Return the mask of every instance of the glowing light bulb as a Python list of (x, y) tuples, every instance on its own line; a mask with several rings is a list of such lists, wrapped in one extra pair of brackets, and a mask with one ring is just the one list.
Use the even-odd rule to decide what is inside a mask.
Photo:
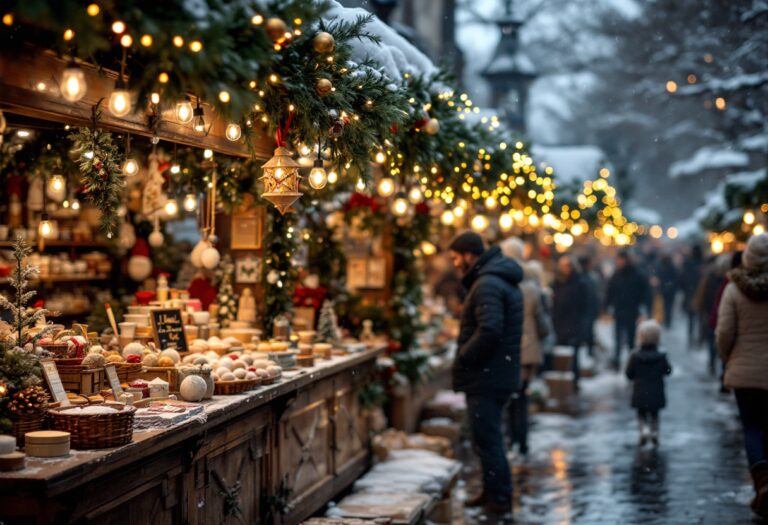
[(205, 133), (206, 125), (204, 118), (204, 112), (202, 107), (198, 105), (193, 111), (193, 129), (198, 133)]
[(205, 149), (203, 155), (205, 159), (211, 159), (213, 156), (213, 151), (210, 149)]
[(752, 235), (761, 235), (761, 234), (765, 233), (765, 227), (761, 224), (756, 224), (753, 229), (752, 233), (754, 234)]
[(122, 168), (123, 174), (129, 177), (134, 175), (138, 173), (139, 169), (139, 165), (135, 158), (130, 157), (125, 160)]
[(488, 196), (485, 200), (485, 206), (488, 210), (492, 210), (496, 208), (498, 203), (497, 202), (496, 198), (492, 196)]
[(327, 180), (329, 184), (335, 184), (338, 180), (338, 175), (336, 171), (333, 170), (327, 173)]
[(120, 34), (124, 32), (126, 28), (125, 24), (121, 21), (118, 20), (113, 23), (111, 27), (113, 32), (117, 34)]
[(751, 211), (746, 211), (743, 216), (743, 222), (748, 225), (750, 225), (754, 224), (756, 218), (754, 213)]
[(454, 213), (454, 212), (450, 210), (446, 210), (440, 215), (440, 220), (443, 225), (449, 226), (453, 224), (455, 220)]
[(183, 206), (184, 210), (188, 212), (192, 212), (196, 210), (197, 206), (197, 197), (193, 194), (187, 194), (183, 201)]
[(189, 99), (181, 102), (177, 103), (176, 108), (176, 119), (180, 122), (185, 124), (190, 122), (193, 117), (194, 109)]
[(84, 72), (80, 67), (76, 65), (73, 60), (62, 74), (61, 87), (61, 93), (64, 98), (72, 103), (80, 100), (84, 97), (87, 89)]
[(412, 187), (408, 193), (408, 198), (414, 205), (422, 203), (424, 199), (424, 195), (420, 187)]
[(176, 199), (168, 199), (164, 206), (164, 210), (166, 214), (170, 217), (176, 216), (178, 212), (178, 205)]
[(47, 213), (43, 213), (41, 219), (39, 226), (39, 233), (41, 237), (46, 238), (50, 237), (52, 233), (53, 229), (52, 224)]
[(366, 190), (366, 185), (362, 178), (358, 178), (356, 185), (356, 189), (358, 192), (362, 192)]
[(420, 246), (422, 253), (426, 256), (430, 256), (435, 254), (437, 250), (434, 244), (426, 240), (425, 240), (421, 242)]
[(70, 206), (71, 206), (71, 209), (75, 210), (79, 210), (81, 206), (78, 200), (74, 199), (76, 200), (73, 200)]
[(227, 126), (225, 134), (226, 134), (227, 139), (234, 142), (240, 139), (242, 134), (241, 128), (239, 124), (233, 123), (229, 123)]
[(453, 211), (453, 215), (458, 218), (459, 218), (463, 217), (465, 213), (465, 209), (463, 206), (459, 205), (455, 207)]
[(109, 103), (109, 110), (112, 115), (116, 117), (122, 117), (130, 113), (131, 109), (131, 99), (130, 94), (127, 90), (118, 87), (110, 96)]
[(383, 164), (386, 160), (386, 156), (383, 151), (378, 151), (375, 155), (375, 162), (379, 164)]
[(170, 167), (170, 171), (172, 174), (176, 174), (180, 173), (181, 169), (179, 164), (175, 163)]
[(394, 180), (390, 177), (383, 177), (379, 182), (377, 188), (377, 192), (382, 198), (387, 198), (393, 195), (395, 191), (395, 185)]
[(485, 215), (479, 214), (473, 217), (470, 223), (471, 229), (478, 233), (484, 232), (489, 226), (489, 220)]
[(514, 226), (514, 221), (511, 215), (505, 213), (499, 216), (499, 225), (502, 231), (506, 232), (510, 230)]
[(717, 254), (718, 254), (722, 253), (724, 249), (724, 245), (723, 241), (719, 238), (715, 238), (711, 243), (711, 249), (712, 253)]
[(326, 185), (328, 181), (328, 178), (321, 159), (315, 159), (314, 165), (309, 174), (308, 178), (310, 186), (315, 189), (323, 189)]
[(394, 215), (398, 217), (402, 217), (406, 215), (410, 208), (410, 204), (407, 197), (404, 193), (399, 193), (395, 198), (392, 203), (391, 210)]
[(65, 183), (63, 176), (59, 175), (54, 175), (50, 180), (50, 186), (51, 190), (58, 192), (64, 189)]

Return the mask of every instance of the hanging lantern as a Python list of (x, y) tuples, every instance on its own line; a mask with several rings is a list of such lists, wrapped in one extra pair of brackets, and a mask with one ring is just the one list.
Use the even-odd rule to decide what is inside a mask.
[(64, 98), (71, 102), (76, 102), (80, 100), (84, 97), (87, 88), (85, 79), (85, 75), (82, 69), (72, 59), (62, 74), (61, 87), (61, 93)]
[(308, 179), (310, 186), (315, 189), (322, 189), (327, 185), (328, 179), (326, 172), (324, 168), (322, 159), (319, 158), (314, 161), (313, 167), (309, 174)]
[(410, 208), (410, 204), (405, 194), (401, 192), (396, 195), (392, 203), (391, 208), (392, 213), (397, 217), (402, 217), (408, 214)]
[(197, 197), (193, 194), (187, 194), (183, 201), (183, 206), (186, 212), (192, 212), (196, 210), (197, 206)]
[(137, 174), (139, 170), (139, 165), (137, 160), (132, 157), (128, 157), (123, 164), (122, 169), (123, 173), (126, 177), (130, 177)]
[(190, 101), (188, 99), (181, 102), (177, 103), (176, 108), (176, 116), (177, 120), (181, 123), (186, 124), (192, 121), (193, 117), (194, 109)]
[(175, 217), (178, 212), (178, 204), (176, 199), (171, 198), (166, 201), (164, 205), (164, 210), (167, 216), (171, 217)]
[(229, 123), (226, 128), (225, 134), (227, 139), (234, 142), (240, 139), (242, 134), (241, 126), (235, 123)]
[(384, 177), (380, 179), (377, 187), (377, 191), (380, 196), (384, 198), (387, 198), (393, 195), (395, 191), (395, 184), (394, 180), (390, 177)]
[(273, 157), (262, 166), (264, 174), (260, 179), (264, 184), (264, 191), (261, 196), (273, 204), (281, 214), (285, 214), (288, 208), (303, 195), (299, 191), (301, 177), (299, 173), (300, 165), (291, 158), (289, 150), (284, 147), (277, 147)]
[(47, 213), (43, 213), (41, 218), (41, 222), (39, 224), (39, 233), (40, 237), (44, 238), (48, 238), (52, 235), (53, 231), (53, 227), (48, 214)]

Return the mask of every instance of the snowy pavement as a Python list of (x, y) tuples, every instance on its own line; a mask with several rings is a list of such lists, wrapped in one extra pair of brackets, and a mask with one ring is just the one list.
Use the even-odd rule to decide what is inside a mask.
[[(527, 525), (686, 524), (736, 525), (754, 523), (748, 505), (752, 492), (733, 396), (719, 394), (717, 381), (707, 374), (706, 351), (688, 351), (681, 324), (664, 334), (663, 345), (673, 365), (673, 375), (667, 379), (667, 408), (661, 414), (661, 443), (658, 449), (639, 447), (635, 414), (629, 405), (629, 384), (622, 375), (607, 371), (582, 381), (582, 391), (569, 414), (546, 413), (534, 415), (530, 437), (530, 455), (524, 460), (516, 456), (511, 460), (514, 477), (514, 523)], [(466, 492), (472, 492), (478, 483), (477, 463), (470, 460), (464, 471)], [(454, 522), (467, 525), (486, 521), (484, 515), (468, 510)], [(610, 327), (599, 326), (600, 339), (608, 339)]]

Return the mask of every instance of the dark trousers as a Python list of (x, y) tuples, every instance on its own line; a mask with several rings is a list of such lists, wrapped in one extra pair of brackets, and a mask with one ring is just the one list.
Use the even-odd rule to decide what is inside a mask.
[(637, 411), (638, 415), (638, 419), (640, 426), (641, 431), (643, 431), (643, 427), (647, 425), (652, 435), (657, 435), (659, 426), (658, 419), (658, 410), (638, 409)]
[(481, 462), (483, 482), (483, 492), (486, 498), (501, 504), (508, 504), (512, 497), (512, 482), (510, 468), (505, 454), (504, 439), (502, 427), (502, 413), (510, 396), (466, 394), (467, 416), (473, 449)]
[(664, 326), (668, 328), (671, 326), (673, 318), (674, 310), (674, 306), (676, 295), (674, 291), (670, 292), (664, 292), (662, 293), (664, 308)]
[(768, 390), (756, 389), (734, 389), (740, 417), (743, 429), (744, 441), (748, 462), (751, 467), (761, 462), (768, 462)]
[(510, 440), (513, 445), (517, 443), (521, 454), (527, 454), (528, 448), (528, 415), (529, 402), (527, 392), (528, 382), (524, 380), (521, 390), (513, 394), (508, 406), (508, 432)]
[(631, 318), (615, 317), (615, 342), (614, 367), (618, 370), (620, 366), (621, 360), (622, 347), (625, 341), (630, 349), (634, 346), (635, 342), (636, 324), (636, 318)]

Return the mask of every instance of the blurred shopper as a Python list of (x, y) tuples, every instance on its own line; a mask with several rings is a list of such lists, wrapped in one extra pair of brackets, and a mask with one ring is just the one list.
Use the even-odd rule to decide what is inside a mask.
[(455, 268), (461, 273), (463, 286), (468, 290), (461, 314), (457, 353), (453, 367), (454, 390), (466, 392), (468, 420), (474, 451), (479, 456), (483, 473), (483, 492), (467, 501), (468, 506), (482, 506), (487, 513), (502, 514), (511, 511), (512, 492), (511, 473), (506, 457), (502, 427), (502, 413), (512, 393), (519, 390), (520, 378), (520, 348), (523, 326), (523, 298), (518, 286), (523, 276), (522, 269), (515, 261), (502, 255), (499, 246), (485, 250), (482, 238), (474, 232), (465, 232), (454, 238), (449, 245), (450, 254)]
[(712, 324), (712, 314), (721, 284), (730, 266), (731, 254), (724, 253), (711, 259), (703, 270), (701, 276), (694, 299), (694, 304), (699, 318), (702, 337), (706, 344), (709, 355), (709, 371), (712, 376), (716, 375), (717, 355), (715, 340), (715, 328)]
[(546, 338), (552, 330), (549, 315), (545, 309), (542, 292), (537, 275), (540, 268), (539, 263), (522, 261), (524, 250), (523, 241), (512, 237), (501, 242), (500, 246), (504, 255), (513, 259), (523, 267), (524, 277), (519, 286), (523, 297), (523, 328), (521, 342), (521, 387), (511, 398), (508, 409), (509, 436), (513, 446), (517, 444), (519, 453), (525, 456), (528, 452), (528, 387), (543, 361), (542, 340)]
[(683, 296), (683, 307), (687, 316), (688, 324), (688, 341), (689, 347), (693, 345), (695, 339), (697, 339), (697, 314), (693, 304), (693, 300), (701, 275), (703, 264), (703, 253), (700, 245), (693, 245), (689, 254), (685, 257), (680, 275), (680, 286)]
[(663, 321), (666, 328), (671, 327), (674, 311), (675, 301), (678, 289), (678, 270), (675, 265), (671, 255), (665, 254), (660, 258), (656, 272), (656, 277), (658, 280), (658, 290), (663, 302)]
[(756, 493), (751, 509), (764, 518), (768, 518), (768, 234), (761, 234), (750, 238), (742, 258), (742, 267), (730, 271), (731, 282), (726, 286), (720, 303), (716, 331), (716, 339), (718, 351), (725, 365), (725, 385), (734, 390), (743, 429), (746, 453)]
[(664, 376), (671, 374), (671, 367), (665, 354), (659, 351), (661, 328), (656, 320), (645, 320), (638, 326), (637, 335), (637, 341), (638, 349), (631, 354), (626, 370), (626, 377), (633, 382), (633, 391), (631, 405), (637, 410), (640, 433), (640, 447), (651, 441), (655, 447), (659, 441), (659, 411), (666, 406), (666, 401), (664, 383)]
[(574, 390), (579, 391), (579, 351), (584, 341), (584, 327), (586, 320), (586, 311), (585, 304), (586, 288), (578, 264), (571, 255), (562, 255), (557, 262), (557, 271), (553, 288), (553, 322), (558, 345), (569, 346), (573, 348), (573, 357), (572, 361), (574, 378)]
[(595, 334), (595, 324), (600, 314), (601, 308), (601, 288), (602, 280), (597, 270), (593, 268), (593, 261), (591, 257), (587, 256), (579, 257), (579, 264), (581, 268), (585, 295), (584, 298), (584, 331), (583, 340), (588, 352), (590, 356), (594, 356)]
[(623, 251), (618, 254), (616, 261), (616, 269), (609, 281), (606, 294), (605, 309), (613, 312), (614, 321), (615, 342), (613, 366), (617, 372), (620, 368), (622, 348), (625, 341), (630, 348), (635, 344), (636, 327), (642, 310), (650, 315), (650, 287), (647, 279), (636, 267), (632, 262), (628, 252)]

